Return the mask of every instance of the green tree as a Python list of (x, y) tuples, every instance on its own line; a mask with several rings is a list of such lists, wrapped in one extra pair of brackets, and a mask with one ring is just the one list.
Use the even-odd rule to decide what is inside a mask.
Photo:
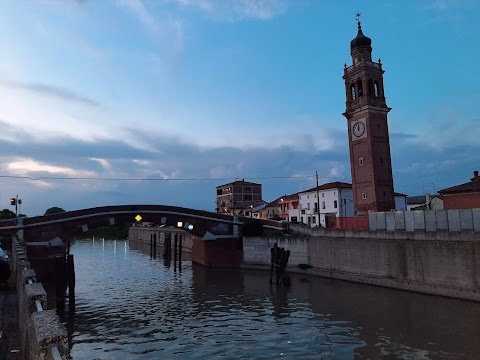
[(0, 219), (4, 220), (7, 219), (12, 219), (16, 218), (16, 214), (12, 211), (8, 209), (3, 209), (0, 213)]
[(52, 207), (47, 210), (46, 211), (44, 215), (48, 215), (53, 214), (67, 212), (63, 209), (58, 207)]

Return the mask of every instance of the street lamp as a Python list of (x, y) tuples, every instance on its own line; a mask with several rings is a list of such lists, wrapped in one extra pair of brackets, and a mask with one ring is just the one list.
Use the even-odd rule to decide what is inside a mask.
[(254, 204), (250, 205), (251, 210), (250, 212), (250, 216), (252, 219), (253, 215), (253, 205)]

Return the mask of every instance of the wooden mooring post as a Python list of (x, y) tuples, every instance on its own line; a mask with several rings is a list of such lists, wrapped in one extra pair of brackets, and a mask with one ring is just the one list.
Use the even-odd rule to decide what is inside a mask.
[(69, 310), (74, 312), (75, 308), (75, 284), (76, 280), (75, 273), (74, 259), (74, 255), (69, 254), (67, 258), (67, 273), (68, 283), (69, 305)]
[(167, 258), (170, 258), (171, 256), (171, 238), (172, 236), (170, 232), (169, 234), (165, 234), (164, 243), (164, 249), (163, 256)]
[(178, 257), (178, 261), (179, 269), (181, 272), (181, 266), (182, 250), (182, 245), (183, 235), (181, 234), (179, 234), (179, 240)]
[[(290, 251), (288, 249), (286, 252), (284, 248), (279, 248), (276, 242), (271, 249), (271, 255), (270, 278), (270, 283), (273, 283), (277, 285), (288, 285), (288, 279), (286, 276), (286, 268), (288, 264), (288, 260), (290, 255)], [(273, 278), (275, 274), (275, 281)]]
[(153, 258), (156, 259), (157, 251), (157, 235), (155, 232), (153, 235)]

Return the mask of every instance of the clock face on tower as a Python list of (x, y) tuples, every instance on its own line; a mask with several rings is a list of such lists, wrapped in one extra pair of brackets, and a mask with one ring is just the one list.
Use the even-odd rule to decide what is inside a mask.
[(365, 119), (360, 119), (356, 121), (353, 121), (351, 124), (352, 136), (352, 140), (357, 140), (361, 138), (365, 138), (366, 136), (366, 130)]

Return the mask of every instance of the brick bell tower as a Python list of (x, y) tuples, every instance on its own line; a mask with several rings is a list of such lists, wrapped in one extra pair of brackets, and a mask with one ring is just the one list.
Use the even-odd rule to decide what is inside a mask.
[(384, 91), (382, 64), (380, 58), (377, 63), (372, 61), (372, 53), (371, 40), (362, 33), (359, 13), (357, 14), (358, 34), (351, 42), (350, 46), (353, 65), (348, 67), (345, 63), (343, 80), (345, 80), (346, 96), (346, 110), (343, 115), (347, 118), (353, 194), (356, 215), (363, 215), (370, 211), (389, 211), (395, 207), (392, 170), (387, 119), (387, 114), (392, 109), (387, 106)]

